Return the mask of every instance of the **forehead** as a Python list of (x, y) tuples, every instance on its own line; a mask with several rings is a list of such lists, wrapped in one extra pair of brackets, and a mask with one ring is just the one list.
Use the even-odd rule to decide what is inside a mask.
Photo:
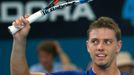
[(89, 34), (89, 39), (95, 38), (102, 39), (116, 39), (116, 37), (115, 33), (112, 29), (104, 28), (95, 28), (97, 29), (92, 29), (90, 33)]

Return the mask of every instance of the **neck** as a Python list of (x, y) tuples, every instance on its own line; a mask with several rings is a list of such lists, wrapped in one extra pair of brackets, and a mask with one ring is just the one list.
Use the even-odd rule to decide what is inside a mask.
[(96, 75), (121, 75), (119, 70), (116, 64), (116, 63), (111, 64), (109, 67), (104, 68), (100, 67), (97, 65), (93, 63), (92, 68), (92, 69)]
[(52, 71), (53, 66), (51, 65), (46, 65), (48, 66), (44, 66), (44, 70), (45, 68), (50, 74)]

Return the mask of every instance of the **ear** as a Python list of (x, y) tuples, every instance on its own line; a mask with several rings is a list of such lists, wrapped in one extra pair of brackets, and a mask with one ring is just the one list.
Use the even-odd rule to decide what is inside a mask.
[(89, 45), (90, 45), (88, 39), (86, 42), (87, 50), (90, 54), (90, 50)]
[(119, 53), (121, 49), (122, 45), (122, 41), (120, 40), (116, 43), (118, 43), (117, 46), (117, 53)]

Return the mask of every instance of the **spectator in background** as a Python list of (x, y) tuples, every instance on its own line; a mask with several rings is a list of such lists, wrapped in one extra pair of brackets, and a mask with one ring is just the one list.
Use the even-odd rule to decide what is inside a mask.
[[(48, 73), (60, 71), (65, 70), (74, 70), (77, 68), (71, 63), (70, 62), (70, 61), (68, 57), (62, 49), (57, 41), (51, 40), (45, 40), (47, 41), (43, 41), (38, 45), (37, 50), (38, 55), (39, 59), (39, 63), (32, 66), (31, 65), (30, 71), (33, 72), (44, 72), (44, 73), (48, 72)], [(61, 61), (61, 64), (60, 62), (56, 62), (55, 59), (58, 55)]]
[(133, 73), (134, 69), (133, 71), (134, 62), (132, 58), (130, 53), (128, 52), (120, 52), (117, 58), (117, 65), (121, 71), (123, 71), (129, 73), (129, 74), (134, 75), (134, 71)]

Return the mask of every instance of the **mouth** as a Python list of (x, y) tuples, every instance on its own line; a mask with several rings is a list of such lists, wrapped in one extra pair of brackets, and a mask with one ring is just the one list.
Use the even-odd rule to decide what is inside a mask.
[(99, 60), (104, 60), (105, 59), (107, 55), (103, 53), (98, 53), (97, 55), (96, 53), (96, 58)]

